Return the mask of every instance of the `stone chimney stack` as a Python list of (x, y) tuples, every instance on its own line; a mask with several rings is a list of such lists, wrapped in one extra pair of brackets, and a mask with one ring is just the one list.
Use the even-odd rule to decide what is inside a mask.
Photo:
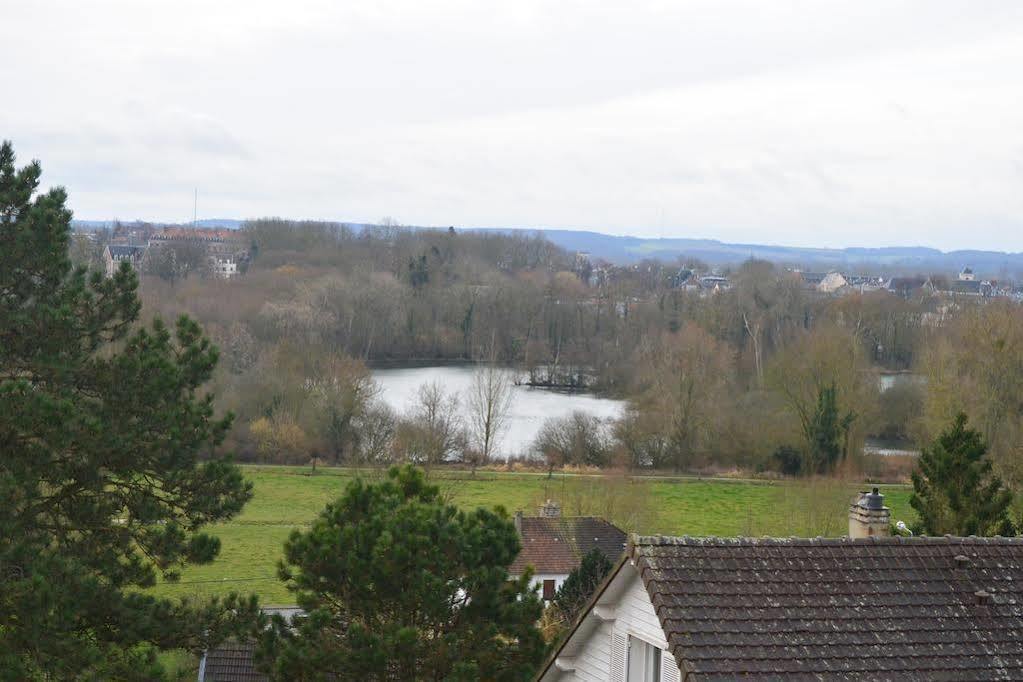
[(514, 513), (514, 523), (516, 531), (520, 536), (522, 533), (522, 529), (523, 513), (520, 509)]
[(859, 497), (849, 508), (849, 538), (861, 538), (890, 535), (890, 509), (884, 505), (884, 497), (876, 487), (870, 492), (861, 493)]
[(549, 499), (539, 508), (539, 516), (545, 518), (557, 518), (561, 516), (561, 506), (556, 502)]

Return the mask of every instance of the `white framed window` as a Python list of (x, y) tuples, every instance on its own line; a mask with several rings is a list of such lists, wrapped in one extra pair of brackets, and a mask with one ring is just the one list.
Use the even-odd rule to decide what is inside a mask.
[(626, 678), (627, 682), (660, 682), (661, 676), (661, 665), (662, 653), (659, 648), (643, 640), (629, 635), (628, 640), (627, 663), (627, 671)]

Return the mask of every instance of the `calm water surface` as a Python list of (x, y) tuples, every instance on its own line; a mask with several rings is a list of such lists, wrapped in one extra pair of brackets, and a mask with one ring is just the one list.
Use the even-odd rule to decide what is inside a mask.
[[(513, 386), (508, 427), (502, 435), (499, 445), (499, 456), (506, 457), (510, 455), (521, 456), (527, 455), (535, 438), (546, 419), (564, 417), (578, 411), (603, 419), (619, 418), (625, 407), (625, 402), (602, 398), (583, 393), (571, 394), (521, 386)], [(405, 369), (379, 369), (372, 372), (381, 389), (381, 400), (403, 415), (413, 407), (419, 386), (436, 381), (447, 394), (457, 393), (463, 411), (472, 380), (473, 368), (448, 366)]]

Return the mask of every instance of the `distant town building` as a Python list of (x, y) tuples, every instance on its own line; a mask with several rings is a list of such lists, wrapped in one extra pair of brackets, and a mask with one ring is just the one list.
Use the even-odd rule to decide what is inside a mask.
[(967, 282), (968, 281), (970, 282), (975, 281), (976, 277), (972, 269), (967, 266), (959, 273), (958, 278), (959, 281)]
[(679, 269), (677, 273), (671, 277), (671, 286), (674, 288), (684, 288), (691, 283), (698, 285), (695, 272), (687, 266)]
[(989, 297), (992, 293), (992, 287), (990, 283), (986, 281), (968, 280), (958, 280), (953, 282), (946, 293), (953, 296), (972, 297)]
[(708, 275), (700, 278), (699, 282), (700, 288), (703, 293), (716, 293), (729, 290), (731, 285), (729, 281), (726, 277), (714, 275)]
[(205, 249), (210, 265), (210, 272), (216, 276), (227, 279), (237, 275), (248, 261), (249, 255), (246, 243), (237, 231), (225, 229), (210, 229), (179, 227), (168, 227), (154, 232), (149, 239), (150, 248), (157, 248), (187, 245), (200, 245)]
[(239, 273), (238, 270), (239, 259), (236, 254), (230, 253), (211, 255), (210, 259), (213, 273), (217, 276), (223, 278), (230, 278)]
[(921, 276), (915, 276), (913, 277), (894, 277), (889, 280), (886, 288), (889, 292), (907, 299), (919, 298), (934, 293), (934, 287), (929, 278)]
[(881, 277), (859, 276), (846, 276), (849, 288), (861, 294), (883, 290), (886, 284), (885, 279)]
[(103, 255), (105, 270), (107, 277), (112, 277), (119, 268), (122, 262), (127, 262), (138, 272), (146, 251), (145, 247), (132, 245), (112, 244), (108, 244), (104, 249)]
[(805, 272), (797, 270), (795, 272), (801, 280), (805, 288), (815, 290), (816, 290), (827, 274), (823, 273)]
[(817, 290), (821, 292), (830, 294), (838, 292), (849, 284), (843, 274), (833, 271), (825, 275), (817, 285)]

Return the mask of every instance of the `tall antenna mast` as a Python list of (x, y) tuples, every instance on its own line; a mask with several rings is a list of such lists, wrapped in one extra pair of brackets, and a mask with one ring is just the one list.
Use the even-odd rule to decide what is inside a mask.
[(193, 215), (193, 228), (197, 227), (197, 186), (194, 191)]

